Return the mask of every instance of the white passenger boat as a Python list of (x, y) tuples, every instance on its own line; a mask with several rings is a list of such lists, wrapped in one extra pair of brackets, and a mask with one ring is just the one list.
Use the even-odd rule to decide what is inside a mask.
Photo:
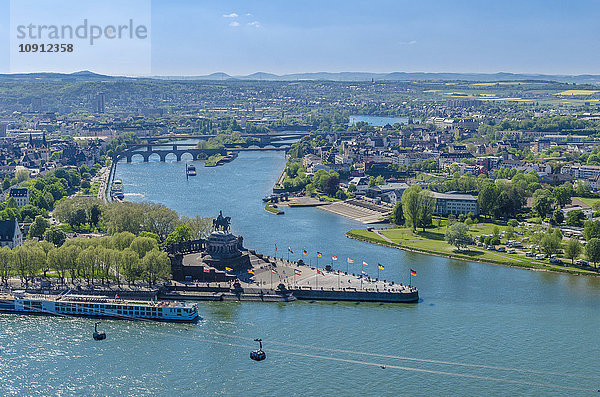
[(125, 319), (130, 320), (147, 320), (177, 322), (195, 322), (199, 318), (196, 304), (184, 302), (150, 301), (142, 301), (124, 300), (117, 297), (113, 298), (101, 296), (65, 294), (61, 295), (35, 295), (26, 293), (22, 291), (14, 291), (13, 293), (0, 293), (0, 312), (8, 313), (69, 316), (78, 316)]

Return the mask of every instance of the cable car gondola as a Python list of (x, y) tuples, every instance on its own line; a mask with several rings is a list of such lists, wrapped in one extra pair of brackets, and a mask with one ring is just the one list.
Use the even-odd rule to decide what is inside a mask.
[(262, 349), (262, 339), (258, 338), (260, 339), (255, 339), (255, 341), (259, 342), (259, 349), (255, 350), (250, 353), (250, 358), (253, 360), (257, 361), (261, 361), (266, 359), (266, 354)]
[(96, 322), (95, 325), (95, 329), (93, 335), (93, 339), (96, 340), (102, 340), (106, 339), (106, 333), (104, 332), (98, 332), (97, 327), (101, 322)]

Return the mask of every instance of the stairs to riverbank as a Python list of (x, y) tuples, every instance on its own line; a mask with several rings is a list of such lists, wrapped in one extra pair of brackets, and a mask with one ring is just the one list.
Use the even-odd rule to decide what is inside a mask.
[(389, 208), (366, 202), (359, 200), (351, 199), (332, 203), (318, 208), (341, 215), (358, 221), (366, 224), (379, 223), (392, 212)]

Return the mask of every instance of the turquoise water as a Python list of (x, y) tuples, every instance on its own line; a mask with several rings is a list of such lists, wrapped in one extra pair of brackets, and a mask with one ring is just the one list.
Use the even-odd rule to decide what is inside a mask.
[[(363, 225), (315, 208), (287, 209), (283, 217), (265, 213), (260, 199), (269, 192), (285, 161), (282, 152), (247, 152), (223, 167), (206, 168), (197, 162), (198, 176), (185, 181), (185, 162), (119, 164), (117, 172), (128, 199), (158, 201), (188, 216), (215, 216), (221, 208), (232, 220), (233, 232), (244, 235), (245, 246), (273, 255), (275, 243), (285, 256), (288, 245), (296, 254), (306, 247), (314, 264), (316, 250), (338, 256), (344, 269), (346, 256), (356, 261), (350, 271), (359, 272), (363, 258), (374, 276), (376, 262), (386, 265), (380, 277), (406, 283), (410, 267), (419, 272), (413, 283), (419, 287), (422, 302), (415, 305), (302, 302), (283, 304), (237, 303), (198, 303), (203, 320), (197, 326), (107, 321), (101, 323), (109, 338), (101, 343), (91, 340), (92, 320), (0, 315), (0, 394), (24, 395), (49, 394), (104, 395), (125, 394), (148, 395), (276, 395), (321, 396), (325, 394), (362, 396), (433, 395), (591, 395), (586, 389), (599, 389), (600, 349), (598, 345), (600, 286), (598, 279), (529, 271), (421, 255), (346, 239), (343, 232)], [(257, 336), (264, 339), (268, 359), (257, 364), (247, 358)]]

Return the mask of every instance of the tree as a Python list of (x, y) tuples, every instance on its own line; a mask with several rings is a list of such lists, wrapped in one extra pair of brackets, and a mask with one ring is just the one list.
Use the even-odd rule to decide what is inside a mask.
[(158, 245), (155, 239), (148, 237), (137, 237), (131, 242), (130, 247), (133, 251), (137, 253), (139, 258), (142, 259), (146, 254), (154, 249), (158, 249)]
[(166, 253), (158, 250), (154, 249), (150, 251), (143, 257), (142, 262), (144, 270), (144, 275), (151, 287), (159, 279), (167, 278), (170, 273), (170, 261)]
[(43, 236), (44, 240), (48, 241), (52, 243), (57, 247), (59, 247), (64, 243), (66, 239), (66, 235), (65, 232), (56, 226), (51, 226), (50, 228), (45, 231)]
[(555, 188), (552, 193), (557, 203), (561, 208), (571, 203), (572, 189), (570, 185), (566, 184)]
[(3, 283), (6, 285), (13, 269), (13, 251), (7, 246), (3, 246), (5, 247), (0, 248), (0, 277)]
[(560, 225), (564, 220), (564, 212), (563, 214), (562, 210), (555, 210), (554, 212), (553, 210), (552, 216), (550, 220), (552, 224), (556, 225)]
[(191, 240), (191, 228), (185, 224), (181, 224), (172, 232), (168, 235), (165, 241), (166, 245), (177, 243), (179, 242)]
[(600, 238), (600, 221), (597, 221), (589, 220), (584, 223), (584, 229), (583, 234), (584, 238), (588, 241), (592, 239), (593, 238)]
[(419, 202), (419, 223), (422, 228), (424, 233), (426, 226), (431, 225), (432, 216), (435, 209), (436, 200), (433, 194), (430, 190), (423, 190), (418, 194)]
[(420, 206), (419, 201), (419, 194), (421, 190), (420, 185), (413, 185), (406, 189), (403, 193), (401, 200), (404, 215), (407, 225), (411, 226), (413, 232), (416, 231), (417, 225), (418, 227)]
[(445, 238), (448, 243), (457, 247), (460, 252), (461, 247), (466, 247), (473, 242), (472, 238), (468, 233), (468, 226), (464, 223), (455, 223), (446, 230)]
[(572, 210), (567, 213), (566, 220), (566, 224), (570, 226), (580, 227), (585, 223), (583, 223), (586, 217), (582, 210)]
[(132, 233), (126, 231), (124, 232), (117, 233), (112, 236), (113, 244), (116, 249), (120, 251), (122, 251), (129, 247), (134, 239), (135, 239), (135, 235)]
[(483, 186), (478, 195), (478, 202), (481, 213), (485, 215), (491, 216), (497, 204), (499, 193), (497, 187), (492, 183), (488, 183)]
[(518, 226), (518, 221), (516, 219), (513, 219), (509, 220), (507, 224), (512, 227), (514, 228)]
[(348, 192), (352, 193), (355, 192), (356, 192), (357, 188), (358, 187), (354, 184), (350, 184), (348, 187)]
[(333, 197), (339, 188), (339, 177), (335, 175), (332, 175), (326, 180), (324, 188), (324, 191), (328, 196)]
[(29, 179), (29, 171), (25, 169), (21, 169), (17, 171), (16, 170), (15, 177), (18, 183), (20, 183), (25, 181)]
[(532, 209), (542, 218), (545, 218), (547, 214), (551, 211), (554, 200), (549, 190), (545, 189), (539, 189), (535, 191), (533, 196), (534, 200)]
[(600, 263), (600, 239), (596, 238), (591, 238), (587, 243), (585, 247), (585, 249), (586, 255), (589, 261), (594, 263), (595, 266), (599, 261)]
[(130, 286), (135, 280), (140, 278), (143, 274), (143, 270), (139, 256), (136, 252), (129, 248), (126, 248), (121, 254), (121, 265), (122, 273), (125, 278)]
[(402, 204), (399, 200), (394, 206), (394, 207), (391, 214), (391, 220), (394, 224), (399, 225), (403, 225), (405, 220), (404, 218)]
[(46, 231), (50, 226), (50, 222), (42, 216), (38, 214), (35, 218), (34, 222), (30, 225), (28, 237), (32, 238), (36, 237), (41, 239)]
[(572, 263), (572, 265), (574, 264), (574, 260), (579, 257), (579, 256), (582, 252), (582, 246), (578, 239), (574, 238), (571, 238), (568, 242), (565, 248), (565, 254), (567, 258), (571, 259)]
[(161, 204), (149, 203), (141, 203), (143, 217), (142, 230), (148, 231), (157, 234), (162, 241), (175, 229), (179, 221), (179, 216), (176, 211), (172, 210)]
[[(540, 245), (544, 253), (548, 255), (552, 255), (556, 253), (560, 249), (562, 238), (559, 228), (554, 231), (552, 229), (548, 229), (548, 230), (545, 234), (540, 241)], [(558, 231), (558, 233), (555, 232)]]

